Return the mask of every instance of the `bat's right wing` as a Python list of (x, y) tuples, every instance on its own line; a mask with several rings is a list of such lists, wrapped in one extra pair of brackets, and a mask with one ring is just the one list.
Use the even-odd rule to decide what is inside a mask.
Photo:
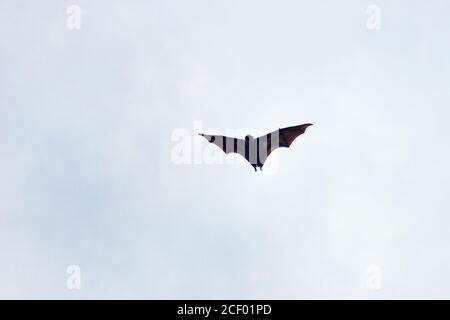
[(208, 135), (200, 133), (198, 134), (202, 136), (206, 139), (211, 143), (216, 145), (220, 148), (227, 154), (231, 153), (235, 153), (239, 154), (245, 158), (245, 140), (241, 139), (228, 137), (220, 135)]

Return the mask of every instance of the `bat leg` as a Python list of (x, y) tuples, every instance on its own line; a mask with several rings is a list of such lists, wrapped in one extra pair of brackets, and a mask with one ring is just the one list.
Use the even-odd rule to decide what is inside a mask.
[(260, 161), (259, 163), (258, 161), (257, 166), (260, 170), (260, 171), (264, 171), (262, 169), (263, 165)]
[(252, 165), (254, 169), (256, 173), (257, 171), (257, 166), (252, 164)]

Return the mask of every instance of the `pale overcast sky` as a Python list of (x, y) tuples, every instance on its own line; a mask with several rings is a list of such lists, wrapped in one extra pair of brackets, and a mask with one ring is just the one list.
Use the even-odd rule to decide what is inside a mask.
[[(448, 138), (450, 134), (450, 29), (448, 1), (284, 1), (239, 0), (143, 1), (26, 1), (0, 0), (0, 298), (128, 298), (147, 299), (170, 298), (450, 298), (450, 208), (448, 197), (450, 182)], [(267, 167), (278, 165), (274, 173), (257, 173), (242, 159), (230, 164), (175, 164), (172, 158), (174, 131), (188, 130), (192, 145), (207, 150), (207, 141), (196, 135), (195, 122), (201, 123), (204, 132), (238, 130), (251, 134), (309, 122), (315, 124), (288, 149), (278, 150)], [(66, 270), (71, 264), (81, 267), (81, 290), (68, 290)], [(81, 8), (81, 29), (68, 30), (66, 10), (71, 4)], [(371, 30), (366, 26), (370, 4), (382, 9), (380, 30)]]

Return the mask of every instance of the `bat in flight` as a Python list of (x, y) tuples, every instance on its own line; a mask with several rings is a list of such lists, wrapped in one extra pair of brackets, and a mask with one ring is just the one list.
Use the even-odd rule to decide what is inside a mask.
[(297, 137), (304, 133), (307, 128), (313, 124), (308, 123), (301, 125), (283, 128), (254, 139), (251, 135), (247, 135), (244, 140), (220, 135), (210, 135), (199, 133), (202, 136), (208, 140), (208, 142), (215, 144), (227, 154), (232, 153), (237, 153), (244, 157), (253, 167), (256, 172), (258, 167), (261, 170), (267, 158), (271, 152), (280, 147), (284, 147), (288, 148)]

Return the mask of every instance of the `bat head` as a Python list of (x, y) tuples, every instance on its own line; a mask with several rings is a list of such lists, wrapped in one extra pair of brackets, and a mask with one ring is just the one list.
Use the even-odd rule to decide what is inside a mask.
[(207, 135), (200, 133), (199, 134), (199, 135), (204, 137), (210, 142), (214, 142), (215, 140), (215, 136)]

